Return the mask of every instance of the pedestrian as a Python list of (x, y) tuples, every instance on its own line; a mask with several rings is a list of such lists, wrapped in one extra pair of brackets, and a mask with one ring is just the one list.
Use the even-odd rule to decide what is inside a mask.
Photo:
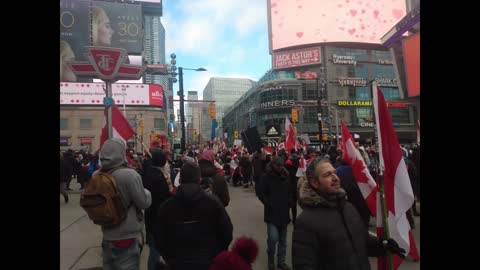
[(353, 205), (345, 199), (346, 193), (341, 187), (340, 180), (336, 174), (336, 170), (328, 159), (316, 158), (307, 166), (306, 178), (301, 178), (298, 189), (299, 197), (299, 205), (304, 209), (298, 217), (293, 233), (292, 255), (293, 269), (298, 270), (311, 269), (334, 270), (370, 270), (369, 256), (384, 256), (387, 249), (404, 257), (405, 251), (392, 239), (385, 241), (369, 234), (368, 229)]
[(150, 251), (148, 259), (148, 270), (154, 270), (158, 267), (160, 255), (155, 245), (155, 242), (153, 236), (153, 232), (156, 228), (154, 223), (155, 219), (155, 214), (158, 210), (161, 204), (167, 200), (171, 196), (167, 182), (167, 181), (162, 170), (165, 166), (167, 162), (167, 158), (162, 150), (152, 149), (152, 155), (151, 164), (147, 168), (142, 179), (144, 187), (151, 192), (152, 202), (151, 206), (145, 211), (145, 225), (147, 237), (146, 238), (146, 243), (150, 246)]
[(66, 181), (66, 190), (68, 191), (72, 191), (72, 189), (70, 187), (70, 183), (75, 172), (76, 161), (74, 157), (73, 152), (72, 150), (67, 150), (64, 154), (64, 158), (65, 164), (64, 164), (66, 172), (68, 175), (66, 178), (65, 183)]
[(239, 163), (239, 170), (241, 182), (243, 184), (244, 188), (248, 188), (252, 182), (253, 176), (253, 167), (248, 154), (242, 156)]
[(292, 160), (288, 159), (285, 163), (285, 167), (289, 174), (289, 207), (291, 211), (291, 216), (292, 224), (295, 225), (297, 213), (297, 205), (296, 191), (297, 181), (296, 172), (297, 170), (293, 164)]
[(201, 177), (203, 178), (210, 177), (213, 182), (213, 193), (219, 198), (225, 208), (229, 203), (230, 199), (227, 184), (223, 175), (219, 174), (217, 169), (214, 165), (215, 159), (215, 155), (213, 151), (209, 150), (204, 150), (201, 155), (198, 164), (200, 168), (201, 172)]
[(284, 168), (284, 159), (277, 156), (267, 166), (265, 174), (261, 177), (258, 197), (264, 206), (264, 220), (267, 224), (267, 242), (268, 270), (275, 270), (274, 258), (278, 244), (277, 263), (278, 269), (290, 269), (285, 262), (287, 247), (287, 227), (290, 222), (289, 211), (289, 192), (290, 184), (288, 171)]
[(135, 170), (126, 167), (127, 163), (126, 154), (126, 146), (124, 140), (117, 138), (113, 138), (105, 141), (101, 148), (99, 156), (102, 164), (101, 171), (108, 171), (115, 169), (112, 173), (115, 181), (116, 188), (120, 196), (123, 206), (126, 210), (126, 217), (122, 223), (110, 228), (102, 227), (103, 239), (102, 246), (103, 270), (140, 270), (140, 256), (144, 241), (143, 231), (144, 223), (142, 210), (148, 208), (152, 202), (151, 193), (143, 187), (141, 176)]
[(233, 227), (229, 216), (219, 199), (215, 196), (206, 193), (200, 185), (201, 173), (197, 164), (185, 160), (180, 172), (180, 185), (175, 195), (169, 199), (160, 207), (155, 220), (156, 225), (154, 234), (155, 243), (166, 262), (169, 270), (207, 270), (215, 257), (221, 252), (228, 249), (233, 237)]
[(253, 156), (252, 164), (253, 168), (253, 181), (255, 186), (255, 190), (258, 197), (258, 189), (260, 180), (265, 170), (266, 164), (266, 157), (264, 153), (260, 150), (258, 150)]
[(61, 152), (60, 155), (60, 192), (63, 196), (66, 204), (67, 203), (69, 202), (68, 192), (66, 190), (66, 183), (68, 178), (71, 177), (70, 171), (68, 170), (68, 166), (67, 162), (64, 158), (64, 156)]

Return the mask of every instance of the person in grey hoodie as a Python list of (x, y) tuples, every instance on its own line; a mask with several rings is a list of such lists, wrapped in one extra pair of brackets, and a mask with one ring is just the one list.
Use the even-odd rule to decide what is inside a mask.
[(102, 246), (103, 266), (104, 270), (140, 270), (140, 256), (144, 241), (143, 230), (144, 226), (143, 213), (142, 211), (150, 206), (152, 201), (150, 192), (143, 187), (141, 176), (133, 169), (127, 167), (126, 150), (126, 146), (124, 141), (118, 138), (106, 140), (101, 149), (99, 156), (103, 172), (116, 168), (123, 167), (112, 172), (115, 181), (117, 189), (120, 194), (122, 202), (127, 212), (127, 217), (122, 223), (112, 228), (102, 228), (103, 236)]

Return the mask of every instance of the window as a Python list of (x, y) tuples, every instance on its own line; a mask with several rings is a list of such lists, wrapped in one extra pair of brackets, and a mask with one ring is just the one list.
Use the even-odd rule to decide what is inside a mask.
[(358, 108), (357, 110), (356, 108), (357, 121), (359, 124), (362, 123), (369, 123), (373, 122), (373, 116), (371, 112), (371, 108)]
[(165, 129), (165, 119), (161, 118), (154, 118), (154, 129), (158, 129), (162, 130)]
[(357, 63), (357, 64), (354, 68), (354, 74), (351, 75), (355, 77), (368, 78), (368, 69), (366, 65)]
[(388, 101), (395, 100), (400, 98), (400, 93), (398, 88), (382, 87), (381, 88), (381, 89), (386, 101)]
[(394, 123), (410, 123), (409, 112), (409, 110), (405, 108), (390, 108), (389, 111), (391, 115), (393, 124)]
[(356, 90), (356, 100), (370, 100), (370, 90), (368, 86), (364, 86), (366, 87), (357, 87)]
[(80, 128), (83, 129), (87, 129), (92, 128), (92, 119), (80, 119)]
[(304, 118), (304, 123), (316, 123), (318, 122), (317, 109), (318, 108), (312, 107), (304, 107), (304, 113), (303, 120)]
[(316, 84), (314, 83), (303, 83), (302, 86), (302, 100), (312, 100), (317, 99), (316, 86)]
[(68, 128), (68, 119), (64, 118), (61, 118), (60, 121), (60, 130), (67, 130)]

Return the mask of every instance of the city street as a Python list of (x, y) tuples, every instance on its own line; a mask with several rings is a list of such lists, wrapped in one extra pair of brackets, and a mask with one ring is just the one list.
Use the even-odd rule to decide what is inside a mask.
[[(72, 179), (72, 188), (75, 190), (70, 193), (70, 202), (66, 205), (60, 195), (60, 244), (60, 270), (96, 270), (101, 269), (101, 250), (100, 245), (102, 237), (100, 227), (92, 223), (88, 218), (83, 210), (79, 205), (79, 185)], [(259, 249), (259, 254), (253, 269), (263, 270), (267, 268), (266, 241), (266, 226), (263, 220), (263, 206), (260, 201), (256, 198), (253, 187), (246, 189), (242, 187), (233, 188), (229, 184), (229, 188), (231, 200), (227, 210), (232, 220), (234, 227), (234, 240), (240, 236), (247, 236), (252, 237), (258, 241)], [(420, 264), (407, 259), (399, 268), (401, 270), (416, 270), (420, 269)], [(291, 241), (293, 226), (289, 225), (288, 229), (287, 264), (291, 266)], [(420, 218), (415, 216), (416, 227), (414, 234), (420, 254)], [(146, 245), (142, 253), (141, 265), (140, 269), (147, 270), (148, 246)], [(370, 258), (372, 270), (377, 268), (375, 258)], [(299, 207), (299, 214), (301, 210)]]

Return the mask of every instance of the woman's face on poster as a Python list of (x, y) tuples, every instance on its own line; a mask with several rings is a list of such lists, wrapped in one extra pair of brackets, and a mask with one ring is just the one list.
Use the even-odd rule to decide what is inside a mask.
[(99, 18), (97, 32), (97, 40), (95, 45), (106, 46), (110, 46), (111, 44), (112, 37), (114, 32), (112, 28), (111, 29), (110, 21), (108, 17), (104, 11), (99, 14)]

